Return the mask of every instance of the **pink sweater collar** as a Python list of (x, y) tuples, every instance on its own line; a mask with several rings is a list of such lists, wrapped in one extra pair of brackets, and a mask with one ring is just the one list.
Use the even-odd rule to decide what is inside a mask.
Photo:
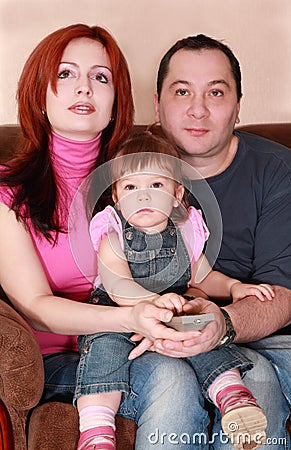
[(75, 141), (61, 136), (52, 131), (50, 142), (51, 155), (55, 166), (62, 172), (62, 176), (75, 177), (82, 177), (86, 176), (94, 169), (97, 157), (99, 153), (101, 144), (101, 131), (94, 139), (87, 141)]

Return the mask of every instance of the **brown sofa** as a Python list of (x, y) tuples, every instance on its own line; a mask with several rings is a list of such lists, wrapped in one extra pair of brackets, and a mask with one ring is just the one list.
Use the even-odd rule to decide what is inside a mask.
[[(75, 450), (78, 438), (78, 421), (76, 411), (70, 404), (52, 402), (37, 406), (43, 389), (43, 368), (40, 350), (32, 332), (25, 322), (14, 309), (9, 306), (6, 301), (0, 300), (0, 450)], [(291, 123), (280, 124), (259, 124), (240, 127), (240, 129), (254, 133), (281, 143), (291, 148)], [(0, 129), (0, 163), (5, 162), (14, 152), (20, 129), (14, 125), (2, 125)], [(136, 426), (134, 422), (126, 419), (117, 418), (117, 450), (133, 450)], [(143, 130), (145, 126), (134, 126), (135, 130)], [(1, 292), (0, 297), (5, 299), (5, 294)]]

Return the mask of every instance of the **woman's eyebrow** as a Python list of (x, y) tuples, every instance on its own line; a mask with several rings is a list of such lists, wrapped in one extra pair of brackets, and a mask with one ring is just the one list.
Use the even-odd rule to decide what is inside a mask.
[[(110, 71), (111, 73), (112, 71), (112, 69), (107, 66), (103, 65), (96, 64), (96, 65), (91, 66), (90, 68), (91, 70), (97, 68), (104, 68)], [(61, 61), (60, 64), (66, 64), (71, 65), (77, 68), (80, 67), (77, 63), (68, 61)]]

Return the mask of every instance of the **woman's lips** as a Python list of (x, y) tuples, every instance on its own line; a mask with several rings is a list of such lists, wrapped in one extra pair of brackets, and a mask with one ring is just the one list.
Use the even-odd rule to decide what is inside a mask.
[(95, 112), (95, 109), (92, 104), (88, 103), (76, 103), (69, 107), (69, 110), (77, 114), (86, 115), (91, 114)]

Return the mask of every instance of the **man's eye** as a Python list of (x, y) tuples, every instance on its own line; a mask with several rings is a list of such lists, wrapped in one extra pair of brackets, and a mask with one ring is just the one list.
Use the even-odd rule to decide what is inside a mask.
[(160, 182), (154, 182), (156, 183), (152, 183), (151, 188), (160, 188), (164, 185)]
[(135, 188), (135, 186), (131, 184), (127, 185), (126, 185), (124, 189), (127, 190), (134, 190)]
[(218, 90), (213, 90), (212, 92), (211, 90), (211, 95), (215, 97), (219, 97), (223, 95), (223, 92)]
[(189, 95), (189, 94), (188, 90), (184, 89), (179, 89), (176, 91), (176, 95), (181, 96), (185, 96)]

